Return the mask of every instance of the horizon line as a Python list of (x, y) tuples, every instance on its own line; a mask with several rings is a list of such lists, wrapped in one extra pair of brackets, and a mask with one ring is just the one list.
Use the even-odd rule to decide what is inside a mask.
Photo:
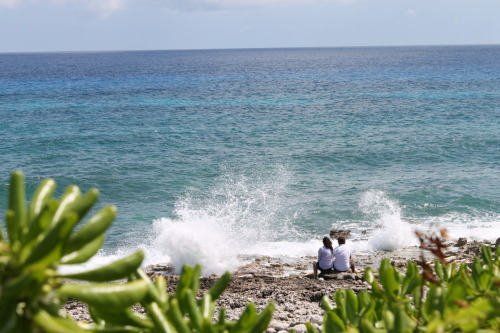
[(485, 43), (477, 44), (470, 43), (472, 44), (405, 44), (383, 45), (362, 45), (328, 46), (289, 46), (267, 47), (252, 47), (230, 48), (195, 48), (151, 49), (131, 49), (89, 50), (64, 50), (56, 51), (52, 50), (40, 51), (0, 51), (0, 54), (43, 54), (70, 53), (108, 53), (131, 52), (153, 52), (176, 51), (220, 51), (243, 50), (266, 50), (289, 49), (335, 49), (358, 48), (380, 48), (403, 47), (438, 47), (483, 46), (499, 46), (500, 43), (484, 44)]

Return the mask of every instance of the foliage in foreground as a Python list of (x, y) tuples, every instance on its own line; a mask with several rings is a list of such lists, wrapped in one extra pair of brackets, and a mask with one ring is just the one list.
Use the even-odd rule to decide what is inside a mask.
[[(430, 250), (436, 255), (434, 269), (423, 260), (421, 272), (413, 262), (407, 262), (407, 271), (404, 275), (390, 264), (388, 258), (382, 261), (379, 272), (379, 282), (375, 278), (371, 268), (365, 269), (364, 278), (372, 287), (372, 292), (363, 291), (356, 295), (352, 290), (339, 290), (334, 294), (335, 307), (327, 296), (322, 299), (325, 311), (323, 332), (356, 332), (365, 333), (388, 332), (392, 333), (433, 332), (473, 332), (492, 333), (500, 331), (500, 247), (492, 254), (491, 247), (481, 246), (481, 260), (476, 257), (470, 268), (464, 263), (459, 266), (447, 263), (442, 250), (445, 246), (437, 235), (428, 236), (418, 233), (423, 247)], [(312, 333), (317, 331), (308, 323), (308, 332)]]
[[(23, 173), (17, 171), (11, 177), (8, 208), (5, 218), (7, 235), (0, 229), (0, 333), (14, 332), (263, 332), (267, 327), (273, 312), (273, 304), (258, 314), (253, 304), (249, 304), (238, 321), (226, 321), (224, 309), (220, 309), (219, 320), (213, 321), (215, 301), (227, 287), (230, 280), (229, 273), (224, 274), (201, 299), (197, 299), (201, 267), (184, 267), (175, 294), (166, 294), (166, 280), (162, 276), (153, 282), (140, 268), (143, 260), (143, 252), (139, 251), (103, 267), (75, 274), (61, 274), (58, 269), (62, 266), (85, 263), (95, 255), (103, 244), (105, 232), (113, 220), (117, 209), (112, 206), (105, 207), (88, 218), (82, 226), (75, 228), (86, 216), (98, 199), (98, 189), (91, 189), (83, 196), (77, 186), (69, 186), (60, 199), (53, 198), (56, 183), (51, 179), (43, 180), (27, 208)], [(94, 324), (77, 322), (61, 310), (63, 304), (69, 297), (87, 303)], [(146, 311), (145, 315), (135, 312), (131, 307), (139, 303)], [(82, 280), (81, 284), (63, 282), (69, 280)]]
[[(201, 268), (184, 267), (174, 294), (166, 294), (166, 280), (161, 277), (152, 282), (140, 268), (144, 254), (139, 251), (103, 267), (75, 274), (60, 274), (60, 266), (85, 263), (95, 255), (104, 242), (104, 233), (114, 219), (117, 210), (111, 206), (105, 207), (88, 218), (82, 226), (77, 226), (86, 216), (97, 200), (99, 191), (92, 189), (82, 196), (78, 187), (70, 185), (60, 199), (53, 198), (55, 183), (52, 179), (43, 180), (27, 208), (23, 174), (15, 171), (11, 178), (8, 209), (5, 218), (7, 234), (0, 229), (0, 333), (12, 332), (264, 332), (272, 318), (273, 304), (258, 313), (251, 302), (237, 321), (226, 321), (224, 308), (220, 310), (218, 320), (213, 320), (216, 300), (227, 287), (230, 280), (229, 273), (224, 274), (205, 295), (197, 298)], [(484, 332), (499, 332), (500, 325), (500, 247), (494, 255), (488, 247), (481, 247), (481, 260), (477, 257), (470, 266), (446, 263), (442, 250), (444, 246), (440, 239), (419, 234), (423, 246), (438, 256), (433, 269), (423, 261), (421, 269), (409, 261), (405, 275), (392, 267), (387, 259), (381, 262), (378, 281), (370, 268), (366, 268), (364, 278), (373, 287), (371, 292), (363, 291), (356, 295), (352, 290), (340, 290), (335, 293), (335, 307), (327, 296), (323, 300), (325, 312), (322, 332)], [(88, 304), (93, 323), (76, 322), (61, 310), (62, 304), (70, 297)], [(145, 314), (135, 312), (132, 307), (139, 304), (146, 310)], [(81, 280), (84, 284), (70, 284), (67, 279)], [(308, 333), (317, 332), (308, 322)]]

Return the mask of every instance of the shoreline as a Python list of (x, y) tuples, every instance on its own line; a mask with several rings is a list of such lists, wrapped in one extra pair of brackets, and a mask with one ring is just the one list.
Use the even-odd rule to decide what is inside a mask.
[[(273, 318), (266, 332), (271, 333), (279, 332), (284, 333), (294, 328), (298, 333), (305, 332), (305, 323), (310, 322), (319, 330), (322, 325), (324, 312), (321, 306), (321, 301), (324, 295), (333, 297), (334, 292), (339, 289), (352, 289), (355, 293), (371, 288), (363, 280), (363, 273), (366, 267), (372, 267), (376, 275), (381, 259), (389, 258), (392, 264), (400, 270), (404, 272), (407, 261), (420, 261), (423, 252), (426, 262), (434, 261), (434, 255), (415, 246), (393, 251), (359, 255), (355, 256), (357, 273), (345, 273), (333, 274), (317, 279), (312, 279), (312, 263), (317, 258), (308, 256), (296, 258), (296, 262), (284, 261), (279, 258), (260, 256), (254, 257), (252, 262), (232, 272), (232, 279), (227, 289), (217, 301), (218, 307), (225, 307), (227, 320), (236, 320), (249, 302), (253, 302), (259, 312), (269, 303), (273, 302), (275, 307)], [(458, 263), (471, 263), (475, 257), (480, 255), (481, 244), (496, 246), (488, 241), (471, 241), (459, 246), (449, 243), (446, 255), (448, 261)], [(147, 274), (154, 279), (158, 274), (167, 277), (167, 293), (173, 293), (177, 285), (178, 275), (171, 274), (171, 267), (164, 265), (151, 265), (144, 269)], [(85, 305), (74, 300), (66, 302), (63, 309), (77, 321), (87, 321), (91, 320)], [(219, 278), (214, 275), (200, 278), (200, 286), (199, 295), (205, 293)], [(144, 310), (137, 308), (139, 312)]]

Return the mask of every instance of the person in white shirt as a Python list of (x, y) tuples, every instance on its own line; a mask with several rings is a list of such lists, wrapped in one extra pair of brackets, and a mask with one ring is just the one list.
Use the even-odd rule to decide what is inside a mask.
[(318, 251), (318, 262), (313, 262), (313, 266), (314, 278), (318, 277), (317, 271), (320, 270), (320, 277), (328, 272), (331, 272), (333, 267), (333, 258), (334, 260), (333, 253), (334, 251), (330, 237), (325, 236), (323, 239), (323, 245)]
[(353, 273), (356, 273), (354, 261), (352, 257), (352, 248), (345, 244), (345, 237), (341, 236), (337, 238), (339, 246), (333, 250), (334, 259), (333, 266), (334, 271), (341, 272), (347, 272), (350, 268)]

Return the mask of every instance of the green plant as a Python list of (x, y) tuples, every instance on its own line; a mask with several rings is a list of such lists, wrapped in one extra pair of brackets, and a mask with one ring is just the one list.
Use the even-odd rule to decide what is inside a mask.
[[(447, 264), (442, 250), (445, 245), (436, 235), (428, 237), (419, 233), (423, 247), (431, 250), (437, 257), (433, 268), (423, 261), (421, 271), (414, 262), (407, 262), (407, 271), (404, 275), (391, 265), (388, 259), (382, 260), (379, 271), (379, 282), (375, 277), (371, 268), (365, 269), (364, 278), (372, 287), (372, 292), (363, 291), (356, 295), (352, 290), (340, 290), (335, 293), (335, 307), (327, 296), (323, 298), (325, 313), (323, 332), (397, 332), (401, 333), (408, 332), (498, 332), (500, 325), (500, 250), (498, 247), (493, 257), (491, 249), (485, 246), (481, 247), (481, 260), (476, 257), (470, 268), (465, 263), (458, 267), (454, 264)], [(308, 332), (316, 332), (312, 326), (308, 324)]]
[[(8, 208), (5, 217), (7, 229), (7, 239), (0, 226), (0, 333), (9, 332), (238, 332), (257, 332), (265, 330), (271, 318), (273, 310), (272, 304), (258, 314), (253, 304), (249, 304), (238, 321), (226, 322), (224, 309), (220, 309), (219, 320), (213, 321), (215, 301), (226, 288), (230, 280), (230, 274), (225, 274), (200, 300), (196, 299), (201, 268), (184, 267), (175, 294), (167, 295), (165, 278), (160, 277), (153, 283), (140, 268), (144, 256), (141, 250), (105, 266), (85, 272), (70, 274), (60, 274), (60, 266), (85, 263), (94, 256), (103, 244), (105, 232), (113, 220), (117, 209), (112, 206), (105, 207), (93, 215), (79, 228), (75, 228), (85, 217), (98, 199), (98, 189), (91, 189), (83, 196), (77, 186), (69, 186), (59, 200), (52, 197), (56, 184), (52, 179), (44, 180), (37, 189), (28, 207), (26, 205), (24, 175), (17, 170), (11, 176)], [(69, 298), (74, 298), (87, 304), (94, 323), (76, 322), (61, 310), (61, 306)], [(135, 312), (132, 307), (139, 303), (146, 311), (145, 315)], [(69, 283), (70, 280), (82, 280), (84, 284)]]

